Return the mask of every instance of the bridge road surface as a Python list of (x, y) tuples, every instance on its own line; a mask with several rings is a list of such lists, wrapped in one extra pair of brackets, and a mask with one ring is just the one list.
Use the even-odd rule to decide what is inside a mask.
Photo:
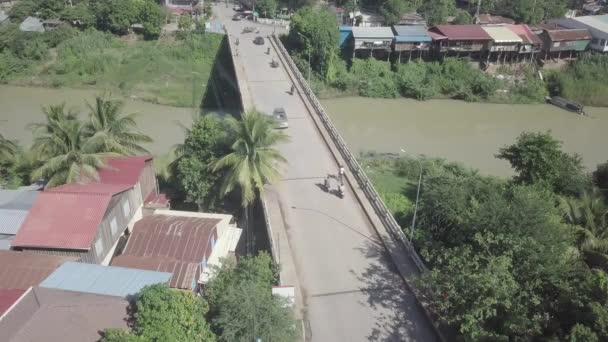
[[(299, 96), (288, 94), (291, 84), (285, 69), (270, 67), (271, 57), (265, 54), (269, 46), (274, 57), (277, 53), (266, 38), (263, 46), (253, 45), (253, 38), (258, 35), (265, 37), (273, 32), (272, 26), (258, 25), (260, 33), (241, 34), (243, 26), (254, 26), (250, 21), (230, 21), (233, 11), (222, 4), (214, 7), (215, 20), (225, 24), (229, 34), (239, 39), (237, 63), (242, 63), (251, 95), (257, 109), (270, 114), (275, 107), (285, 107), (289, 121), (289, 127), (286, 131), (291, 141), (278, 147), (288, 161), (283, 173), (284, 179), (271, 187), (277, 194), (303, 297), (306, 340), (323, 342), (346, 341), (434, 341), (436, 337), (429, 322), (396, 270), (374, 229), (353, 194), (348, 187), (345, 198), (341, 199), (334, 194), (325, 192), (321, 186), (326, 175), (337, 173), (338, 167)], [(333, 180), (332, 189), (336, 189), (337, 181)]]

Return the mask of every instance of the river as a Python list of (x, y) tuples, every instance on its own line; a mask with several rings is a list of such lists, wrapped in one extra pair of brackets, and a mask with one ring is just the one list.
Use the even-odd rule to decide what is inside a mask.
[(470, 103), (453, 100), (441, 100), (419, 101), (407, 99), (374, 99), (354, 97), (321, 100), (321, 102), (353, 152), (372, 151), (397, 153), (402, 149), (413, 155), (421, 154), (434, 157), (440, 157), (453, 161), (458, 161), (475, 168), (486, 174), (505, 176), (513, 173), (508, 163), (493, 157), (500, 147), (513, 143), (518, 135), (524, 131), (550, 131), (555, 137), (563, 141), (563, 151), (581, 154), (585, 167), (593, 171), (597, 165), (608, 160), (608, 108), (585, 107), (591, 118), (582, 117), (550, 105), (539, 104), (533, 105), (510, 105), (483, 103)]
[[(67, 106), (78, 109), (84, 118), (87, 112), (85, 101), (93, 102), (94, 98), (100, 92), (92, 90), (35, 88), (0, 85), (0, 132), (5, 138), (18, 140), (19, 143), (28, 146), (32, 140), (32, 132), (25, 127), (34, 122), (44, 122), (45, 119), (41, 108), (44, 106), (58, 104), (65, 102)], [(125, 99), (124, 113), (138, 113), (137, 122), (140, 130), (153, 138), (154, 142), (144, 145), (153, 155), (161, 155), (169, 151), (176, 144), (184, 141), (185, 132), (176, 122), (180, 122), (187, 127), (191, 126), (195, 110), (190, 108), (178, 108)]]

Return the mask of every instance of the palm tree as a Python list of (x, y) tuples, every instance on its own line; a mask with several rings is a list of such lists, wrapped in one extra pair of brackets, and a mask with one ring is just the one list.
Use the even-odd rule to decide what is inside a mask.
[(95, 140), (87, 138), (84, 127), (80, 121), (63, 116), (47, 115), (47, 124), (37, 124), (32, 149), (38, 158), (43, 164), (31, 173), (34, 180), (44, 178), (48, 180), (47, 188), (67, 183), (84, 182), (98, 179), (97, 170), (104, 166), (104, 158), (118, 155), (111, 152), (101, 152), (103, 147), (98, 144)]
[(136, 128), (137, 124), (135, 120), (137, 114), (133, 113), (124, 115), (120, 115), (123, 105), (123, 101), (112, 100), (105, 97), (96, 96), (94, 106), (87, 102), (90, 113), (89, 123), (85, 127), (86, 134), (100, 146), (102, 146), (102, 151), (113, 152), (123, 155), (133, 155), (137, 153), (150, 153), (139, 144), (143, 143), (148, 143), (153, 141), (150, 137), (140, 132)]
[(564, 213), (564, 218), (567, 223), (573, 226), (577, 245), (586, 263), (591, 267), (600, 267), (604, 269), (608, 269), (608, 208), (597, 190), (584, 193), (580, 199), (570, 198), (560, 198), (560, 206)]
[(1, 133), (0, 135), (0, 161), (4, 161), (11, 160), (16, 154), (18, 150), (18, 147), (15, 142), (5, 138)]
[(259, 194), (263, 192), (263, 186), (279, 179), (280, 175), (278, 165), (287, 161), (279, 151), (274, 148), (275, 144), (289, 140), (287, 135), (274, 129), (273, 123), (269, 117), (254, 110), (243, 114), (240, 120), (228, 119), (234, 134), (234, 142), (231, 146), (232, 151), (217, 161), (213, 168), (214, 172), (222, 169), (226, 170), (221, 189), (221, 195), (224, 196), (237, 190), (240, 197), (245, 219), (247, 239), (247, 249), (250, 254), (251, 242), (249, 224), (251, 205)]

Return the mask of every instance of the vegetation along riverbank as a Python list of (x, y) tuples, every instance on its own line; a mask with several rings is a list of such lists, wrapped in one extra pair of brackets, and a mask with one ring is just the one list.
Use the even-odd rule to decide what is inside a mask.
[[(608, 86), (608, 56), (585, 54), (559, 71), (541, 69), (535, 64), (505, 65), (485, 71), (481, 70), (478, 62), (465, 58), (450, 57), (437, 60), (414, 59), (408, 63), (400, 63), (395, 59), (385, 60), (351, 58), (352, 54), (345, 54), (339, 50), (339, 33), (336, 29), (334, 16), (325, 9), (302, 8), (293, 16), (290, 34), (283, 39), (303, 75), (307, 75), (310, 67), (310, 82), (313, 89), (321, 98), (345, 96), (359, 96), (379, 98), (407, 97), (422, 100), (437, 98), (445, 98), (502, 103), (543, 103), (547, 95), (560, 95), (591, 106), (606, 106)], [(539, 69), (544, 77), (540, 78)]]
[(417, 281), (432, 309), (444, 323), (458, 329), (466, 340), (507, 340), (515, 337), (523, 339), (536, 338), (540, 340), (598, 341), (608, 339), (605, 328), (608, 306), (606, 236), (608, 232), (607, 179), (608, 162), (601, 165), (590, 175), (583, 171), (580, 157), (562, 151), (560, 142), (547, 133), (525, 133), (519, 136), (514, 143), (499, 149), (496, 156), (509, 162), (515, 171), (515, 176), (509, 179), (480, 175), (477, 171), (458, 164), (436, 159), (418, 159), (388, 155), (365, 154), (361, 159), (362, 164), (406, 234), (410, 235), (419, 176), (423, 173), (416, 222), (412, 236), (417, 249), (431, 270)]
[[(43, 32), (21, 32), (18, 24), (3, 25), (0, 29), (0, 82), (19, 85), (50, 87), (92, 88), (106, 90), (150, 102), (182, 107), (192, 107), (200, 104), (222, 41), (222, 35), (204, 32), (204, 20), (189, 20), (189, 25), (184, 24), (176, 34), (161, 34), (162, 27), (167, 21), (168, 15), (163, 8), (153, 1), (123, 1), (83, 2), (73, 7), (68, 6), (62, 1), (25, 0), (18, 3), (12, 8), (10, 15), (17, 24), (21, 18), (38, 13), (44, 18), (61, 19), (64, 23), (54, 30)], [(128, 34), (133, 24), (142, 24), (141, 35)], [(79, 22), (75, 28), (68, 23)]]

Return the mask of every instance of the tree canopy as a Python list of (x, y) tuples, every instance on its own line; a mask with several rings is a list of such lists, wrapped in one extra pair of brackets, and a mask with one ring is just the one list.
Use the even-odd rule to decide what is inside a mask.
[(168, 288), (166, 285), (158, 284), (144, 287), (138, 294), (132, 313), (132, 319), (133, 324), (130, 332), (124, 330), (110, 329), (105, 332), (103, 342), (135, 342), (139, 341), (174, 342), (188, 341), (207, 342), (215, 341), (215, 336), (204, 318), (208, 308), (206, 301), (191, 292)]

